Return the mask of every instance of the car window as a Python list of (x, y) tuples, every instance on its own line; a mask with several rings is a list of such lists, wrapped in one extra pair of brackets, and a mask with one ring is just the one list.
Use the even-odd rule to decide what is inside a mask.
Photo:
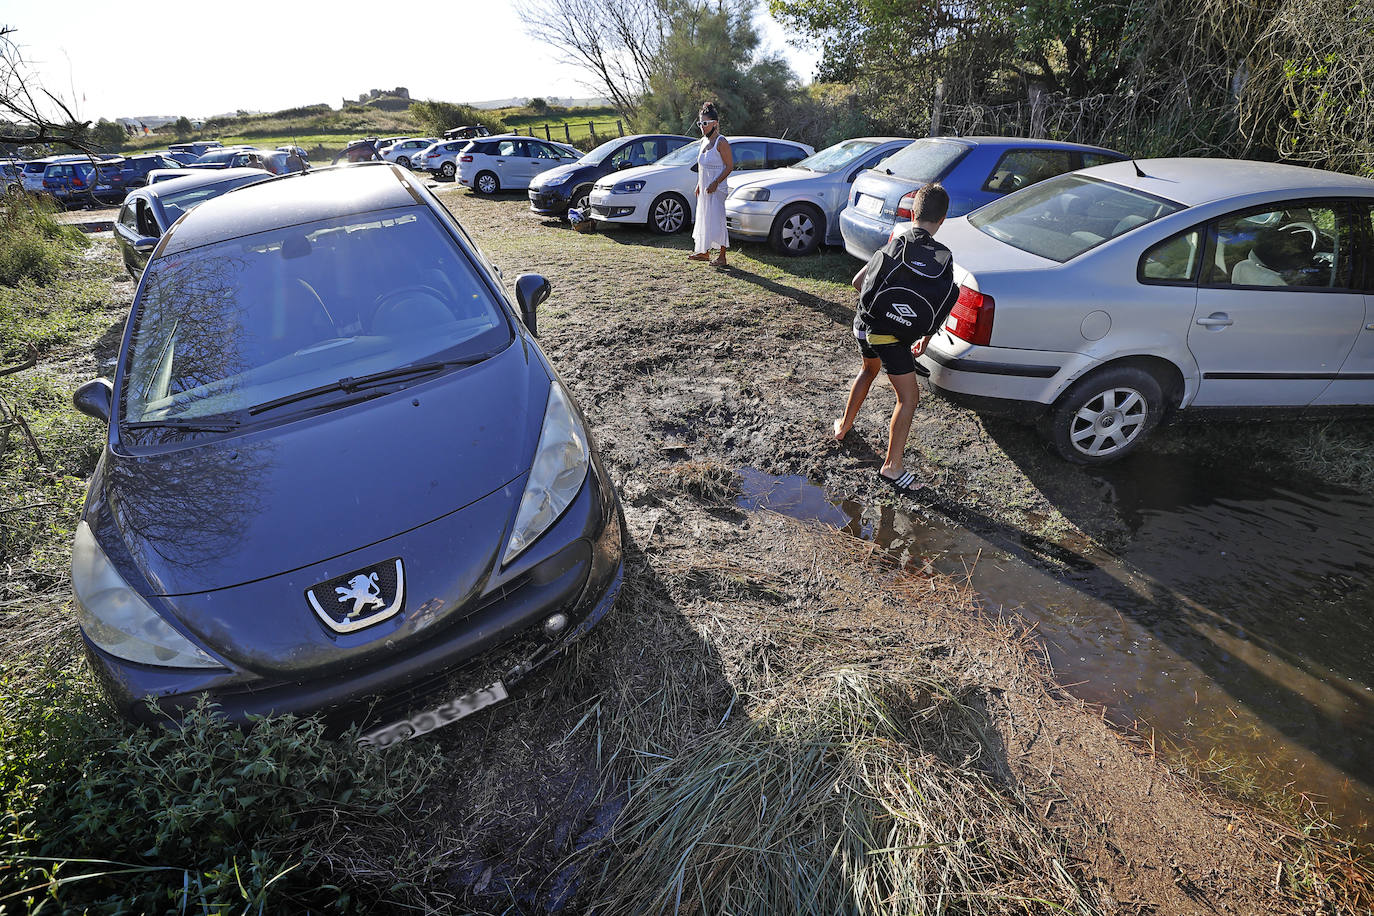
[(149, 237), (157, 237), (161, 235), (161, 231), (151, 210), (146, 201), (140, 199), (136, 203), (136, 229), (139, 235)]
[(968, 152), (968, 148), (964, 143), (932, 138), (926, 138), (913, 142), (896, 153), (883, 164), (896, 177), (924, 183), (936, 180)]
[(1073, 170), (1072, 154), (1067, 150), (1039, 149), (1010, 150), (1003, 154), (984, 183), (982, 191), (1005, 194), (1036, 183), (1059, 174)]
[(1138, 278), (1143, 282), (1182, 282), (1191, 283), (1197, 280), (1201, 249), (1202, 231), (1196, 227), (1153, 245), (1142, 255), (1138, 269)]
[[(606, 164), (615, 169), (647, 165), (656, 161), (655, 144), (652, 139), (634, 141), (625, 145), (611, 154)], [(589, 161), (593, 154), (588, 154)]]
[(1213, 221), (1209, 247), (1210, 253), (1203, 281), (1207, 286), (1324, 289), (1349, 288), (1354, 233), (1343, 207), (1333, 201), (1300, 200), (1232, 214)]
[(1357, 213), (1361, 214), (1359, 220), (1363, 223), (1365, 240), (1363, 261), (1364, 267), (1364, 275), (1362, 287), (1366, 291), (1374, 291), (1374, 201), (1360, 201), (1356, 203)]
[(543, 159), (556, 160), (560, 158), (553, 149), (542, 143), (534, 141), (526, 141), (529, 147), (531, 156), (535, 158)]
[[(231, 415), (248, 420), (253, 407), (339, 381), (431, 361), (481, 358), (506, 346), (513, 337), (503, 312), (473, 264), (425, 206), (340, 217), (266, 231), (151, 260), (132, 319), (133, 326), (121, 397), (123, 423)], [(303, 403), (314, 409), (323, 402), (313, 399)]]
[(137, 223), (134, 202), (130, 202), (123, 205), (118, 216), (118, 221), (120, 225), (133, 232), (137, 232)]
[(516, 141), (510, 140), (504, 140), (496, 144), (496, 150), (495, 154), (501, 156), (513, 156), (517, 155), (517, 145)]
[(1081, 154), (1083, 167), (1089, 167), (1121, 161), (1121, 157), (1107, 154), (1092, 152), (1084, 152)]
[(975, 211), (968, 218), (969, 223), (988, 235), (1014, 247), (1051, 260), (1065, 262), (1105, 242), (1170, 213), (1183, 209), (1183, 205), (1133, 189), (1075, 174), (1066, 174), (1041, 182), (1021, 193), (1001, 198)]
[(780, 168), (790, 166), (807, 158), (805, 151), (789, 144), (773, 143), (769, 142), (767, 146), (767, 168)]
[(736, 143), (731, 143), (730, 148), (733, 155), (734, 169), (738, 171), (761, 169), (767, 167), (766, 152), (766, 144), (759, 141), (743, 141)]

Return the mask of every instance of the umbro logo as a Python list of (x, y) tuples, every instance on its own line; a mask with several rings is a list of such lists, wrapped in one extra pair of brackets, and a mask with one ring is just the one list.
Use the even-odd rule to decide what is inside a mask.
[(908, 318), (914, 318), (917, 314), (910, 306), (901, 303), (893, 304), (893, 309), (899, 314)]

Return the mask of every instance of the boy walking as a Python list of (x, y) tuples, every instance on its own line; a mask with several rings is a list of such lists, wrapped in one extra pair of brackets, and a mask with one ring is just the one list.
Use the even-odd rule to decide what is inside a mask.
[[(927, 184), (918, 190), (913, 205), (914, 227), (903, 230), (908, 243), (918, 246), (924, 288), (921, 293), (938, 317), (929, 332), (914, 343), (904, 343), (892, 334), (878, 333), (868, 326), (862, 299), (853, 326), (862, 359), (860, 370), (852, 382), (843, 417), (833, 423), (834, 438), (838, 441), (847, 435), (880, 369), (886, 372), (898, 399), (889, 424), (889, 439), (884, 463), (879, 472), (880, 478), (899, 492), (910, 493), (922, 488), (911, 471), (904, 471), (904, 451), (919, 396), (917, 373), (929, 374), (915, 362), (947, 314), (956, 294), (952, 269), (952, 256), (948, 248), (932, 238), (946, 219), (949, 203), (948, 193), (938, 184)], [(852, 279), (855, 290), (862, 292), (869, 273), (880, 270), (884, 260), (882, 249)]]

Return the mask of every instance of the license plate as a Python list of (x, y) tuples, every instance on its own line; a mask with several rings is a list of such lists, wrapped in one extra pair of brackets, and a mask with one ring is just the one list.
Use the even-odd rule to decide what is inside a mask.
[(110, 185), (97, 185), (95, 188), (96, 191), (105, 191), (110, 190)]
[(589, 196), (589, 202), (593, 204), (604, 205), (609, 201), (610, 196), (609, 192), (594, 192)]
[(880, 215), (882, 210), (883, 199), (879, 197), (868, 195), (861, 195), (856, 206), (859, 211), (871, 215)]
[(370, 731), (358, 738), (358, 745), (381, 748), (429, 733), (507, 698), (508, 694), (503, 682), (499, 681), (458, 697), (436, 708)]

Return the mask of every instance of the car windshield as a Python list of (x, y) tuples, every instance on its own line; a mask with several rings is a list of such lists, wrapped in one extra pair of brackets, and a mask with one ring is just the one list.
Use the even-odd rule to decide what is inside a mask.
[(791, 167), (823, 173), (830, 173), (841, 169), (860, 158), (879, 145), (878, 141), (858, 139), (840, 142), (792, 165)]
[(678, 166), (690, 164), (694, 164), (697, 160), (700, 149), (700, 142), (690, 142), (658, 160), (656, 164), (666, 166)]
[(969, 222), (984, 233), (1014, 247), (1051, 260), (1065, 262), (1105, 242), (1137, 227), (1184, 208), (1182, 204), (1097, 179), (1069, 174), (1049, 179), (983, 207), (969, 216)]
[[(232, 422), (317, 389), (354, 391), (353, 382), (382, 373), (389, 377), (432, 368), (438, 362), (477, 360), (504, 348), (512, 338), (511, 329), (478, 271), (425, 207), (411, 207), (347, 216), (264, 232), (153, 259), (146, 270), (125, 365), (121, 422), (175, 425), (213, 416)], [(307, 396), (295, 406), (313, 408), (330, 404)]]
[(964, 155), (968, 147), (961, 143), (928, 138), (914, 141), (888, 158), (881, 166), (893, 175), (911, 181), (929, 182), (936, 180), (957, 160)]
[(624, 138), (617, 138), (599, 145), (582, 157), (582, 163), (589, 165), (599, 165), (609, 156), (627, 143)]
[(233, 158), (237, 151), (231, 150), (219, 151), (208, 152), (201, 156), (197, 161), (199, 163), (213, 163), (227, 161)]

